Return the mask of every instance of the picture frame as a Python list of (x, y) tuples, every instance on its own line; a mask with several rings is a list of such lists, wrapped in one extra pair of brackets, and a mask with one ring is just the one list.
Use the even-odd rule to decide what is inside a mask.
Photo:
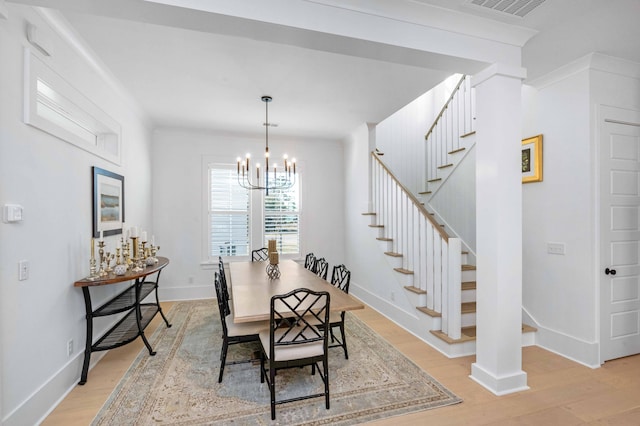
[(121, 234), (123, 229), (125, 208), (124, 185), (124, 177), (120, 175), (95, 166), (92, 166), (92, 173), (93, 198), (92, 202), (93, 222), (93, 238), (102, 238), (106, 236)]
[(529, 138), (523, 139), (521, 147), (522, 153), (521, 157), (522, 177), (522, 183), (542, 182), (543, 178), (543, 163), (542, 146), (543, 136), (541, 134)]

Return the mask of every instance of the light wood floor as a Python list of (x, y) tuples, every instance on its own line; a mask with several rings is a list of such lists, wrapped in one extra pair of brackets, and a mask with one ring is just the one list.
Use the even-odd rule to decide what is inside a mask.
[[(600, 369), (591, 369), (537, 347), (523, 348), (523, 369), (528, 375), (530, 390), (500, 397), (494, 395), (468, 378), (474, 356), (452, 359), (447, 358), (370, 308), (353, 313), (441, 383), (464, 400), (462, 404), (379, 421), (374, 424), (395, 426), (424, 424), (439, 425), (600, 425), (640, 425), (640, 355), (607, 362)], [(86, 385), (76, 387), (46, 419), (42, 425), (89, 425), (92, 420), (143, 346), (139, 339), (133, 343), (111, 351), (90, 371)], [(149, 336), (161, 320), (158, 315), (148, 330)], [(162, 303), (163, 310), (167, 311), (172, 303)]]

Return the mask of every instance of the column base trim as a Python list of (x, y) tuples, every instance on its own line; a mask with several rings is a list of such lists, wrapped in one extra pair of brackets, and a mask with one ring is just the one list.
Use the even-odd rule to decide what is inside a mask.
[(527, 372), (521, 371), (510, 375), (500, 376), (496, 376), (481, 367), (476, 363), (473, 363), (471, 367), (472, 371), (469, 377), (476, 382), (498, 396), (500, 396), (531, 389), (527, 386)]

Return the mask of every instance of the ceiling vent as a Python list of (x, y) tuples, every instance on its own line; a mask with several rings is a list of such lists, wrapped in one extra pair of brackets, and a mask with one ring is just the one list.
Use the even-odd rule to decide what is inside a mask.
[(478, 6), (484, 9), (489, 9), (493, 11), (523, 18), (532, 11), (546, 1), (544, 0), (468, 0), (468, 4)]

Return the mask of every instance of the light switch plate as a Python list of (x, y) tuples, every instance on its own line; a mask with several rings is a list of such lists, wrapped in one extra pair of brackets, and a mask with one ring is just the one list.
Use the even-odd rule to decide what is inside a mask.
[(19, 205), (13, 204), (5, 204), (3, 211), (3, 221), (6, 223), (18, 222), (23, 220), (23, 207)]

